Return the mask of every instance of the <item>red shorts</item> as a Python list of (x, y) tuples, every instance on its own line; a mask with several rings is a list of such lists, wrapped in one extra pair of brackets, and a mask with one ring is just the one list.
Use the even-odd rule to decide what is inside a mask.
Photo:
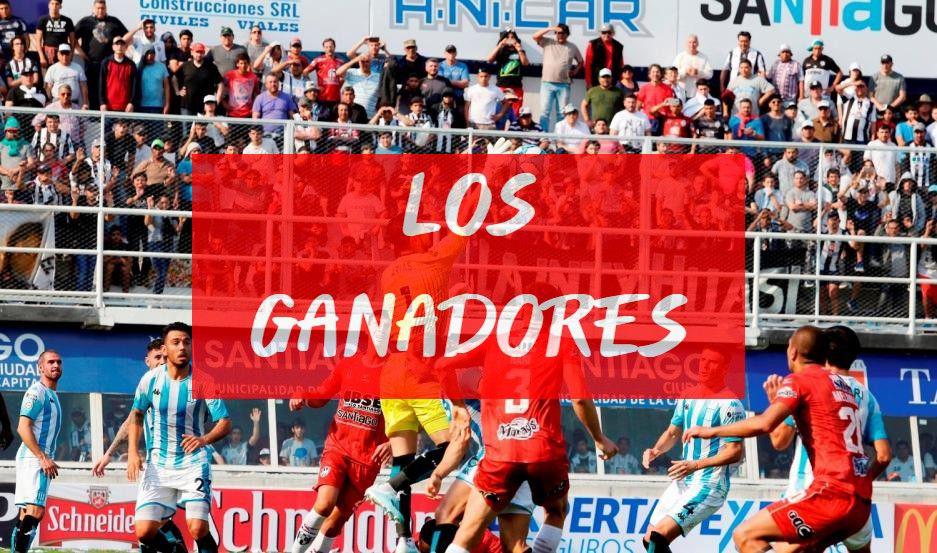
[(806, 490), (791, 497), (771, 504), (767, 508), (781, 531), (781, 539), (786, 542), (806, 545), (819, 550), (840, 542), (861, 530), (871, 513), (871, 502), (855, 495), (833, 489), (823, 483), (812, 485)]
[[(924, 298), (930, 300), (931, 303), (937, 304), (937, 284), (926, 284), (922, 283), (921, 285), (922, 295)], [(921, 279), (930, 279), (925, 275), (919, 275), (918, 278)]]
[(546, 501), (567, 495), (569, 488), (569, 461), (565, 457), (554, 460), (530, 463), (493, 461), (484, 457), (479, 464), (474, 481), (475, 487), (482, 493), (490, 507), (498, 513), (508, 506), (523, 482), (527, 481), (531, 489), (532, 500), (537, 505), (543, 505)]
[(380, 466), (376, 463), (363, 464), (352, 459), (341, 451), (327, 449), (323, 453), (320, 463), (318, 478), (314, 489), (318, 490), (322, 486), (331, 486), (340, 489), (338, 502), (336, 506), (346, 512), (351, 512), (364, 498), (365, 490), (373, 484), (380, 470)]

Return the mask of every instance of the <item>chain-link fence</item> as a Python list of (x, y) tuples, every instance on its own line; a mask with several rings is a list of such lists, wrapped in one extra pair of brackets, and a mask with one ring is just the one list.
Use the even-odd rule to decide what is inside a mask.
[[(688, 189), (662, 193), (640, 183), (643, 176), (616, 171), (611, 164), (593, 177), (602, 196), (580, 182), (579, 190), (555, 191), (553, 201), (569, 196), (577, 218), (628, 217), (629, 205), (647, 205), (658, 227), (681, 231), (731, 231), (731, 216), (744, 209), (747, 228), (748, 317), (753, 328), (787, 326), (808, 321), (848, 320), (913, 332), (937, 323), (937, 162), (937, 149), (811, 143), (783, 143), (602, 135), (592, 136), (434, 128), (425, 120), (378, 119), (377, 125), (353, 125), (339, 112), (339, 121), (260, 121), (236, 119), (8, 108), (20, 129), (8, 133), (0, 154), (0, 181), (2, 185), (0, 291), (3, 302), (187, 307), (190, 303), (192, 231), (192, 156), (215, 153), (485, 153), (516, 154), (745, 153), (745, 170), (729, 177), (745, 181), (735, 190), (715, 186), (732, 164), (720, 163), (718, 155), (702, 166)], [(299, 178), (292, 201), (318, 202), (323, 224), (310, 224), (303, 237), (341, 265), (341, 239), (352, 223), (338, 221), (342, 187), (327, 189)], [(409, 169), (404, 157), (361, 158), (358, 171), (380, 169), (388, 183)], [(224, 282), (234, 291), (265, 275), (264, 268), (244, 262)], [(399, 196), (377, 189), (378, 209), (402, 200)], [(228, 193), (243, 200), (242, 176), (232, 175)], [(528, 156), (529, 163), (542, 164), (550, 157)]]

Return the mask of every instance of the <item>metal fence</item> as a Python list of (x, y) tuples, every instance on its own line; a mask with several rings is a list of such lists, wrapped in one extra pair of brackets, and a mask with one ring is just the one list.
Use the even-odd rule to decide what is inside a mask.
[[(363, 152), (462, 153), (607, 152), (714, 153), (742, 151), (752, 163), (746, 169), (745, 197), (728, 197), (710, 184), (715, 177), (701, 174), (681, 198), (663, 198), (642, 186), (636, 191), (642, 203), (659, 204), (675, 218), (674, 232), (689, 231), (700, 217), (714, 218), (716, 229), (727, 212), (745, 209), (747, 226), (747, 316), (751, 330), (786, 328), (807, 322), (848, 321), (886, 331), (914, 334), (937, 326), (937, 232), (937, 195), (926, 192), (937, 180), (937, 150), (798, 142), (787, 143), (642, 137), (578, 136), (405, 126), (395, 121), (379, 125), (308, 121), (280, 121), (15, 108), (5, 108), (19, 122), (21, 138), (31, 145), (11, 156), (9, 150), (0, 151), (2, 202), (0, 211), (0, 302), (7, 304), (84, 305), (98, 309), (115, 306), (188, 308), (191, 301), (191, 156), (203, 153), (277, 152), (292, 153)], [(169, 163), (164, 170), (147, 171), (143, 183), (132, 183), (133, 168), (150, 159), (157, 138)], [(322, 222), (328, 225), (348, 224), (327, 206)], [(608, 238), (599, 227), (594, 231), (598, 242)], [(899, 175), (907, 168), (911, 180), (905, 185)]]

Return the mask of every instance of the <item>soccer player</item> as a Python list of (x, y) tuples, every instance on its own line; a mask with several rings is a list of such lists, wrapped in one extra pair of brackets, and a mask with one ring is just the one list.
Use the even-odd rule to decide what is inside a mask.
[[(893, 457), (878, 402), (868, 388), (849, 374), (849, 369), (860, 353), (860, 340), (853, 330), (845, 326), (833, 326), (823, 331), (829, 343), (825, 368), (832, 373), (839, 375), (849, 383), (859, 404), (859, 418), (864, 443), (872, 443), (876, 452), (877, 466), (884, 469)], [(784, 497), (792, 498), (809, 487), (813, 479), (811, 464), (801, 439), (797, 437), (794, 459), (790, 471), (789, 483)], [(865, 553), (871, 552), (872, 527), (871, 517), (861, 530), (843, 541), (847, 550)], [(778, 426), (770, 435), (773, 446), (780, 451), (788, 448), (797, 434), (792, 416), (788, 417), (783, 424)], [(769, 401), (774, 401), (781, 378), (773, 374), (765, 384), (765, 389), (769, 396)], [(879, 475), (870, 473), (870, 478), (874, 480)]]
[(761, 414), (729, 425), (714, 427), (695, 426), (684, 433), (684, 441), (688, 442), (694, 438), (710, 439), (718, 437), (751, 437), (770, 433), (789, 416), (793, 416), (814, 471), (814, 480), (803, 494), (773, 503), (740, 525), (733, 533), (734, 543), (741, 553), (767, 552), (773, 541), (783, 552), (792, 544), (795, 548), (820, 551), (859, 531), (869, 517), (871, 506), (872, 482), (869, 476), (882, 470), (875, 460), (869, 461), (863, 451), (858, 405), (849, 383), (839, 375), (829, 373), (823, 367), (828, 353), (828, 341), (820, 329), (807, 325), (795, 331), (788, 342), (787, 357), (791, 374), (784, 378), (775, 395), (775, 401)]
[[(665, 553), (670, 551), (670, 545), (678, 536), (685, 535), (724, 505), (729, 489), (729, 466), (741, 459), (743, 451), (742, 441), (735, 437), (708, 439), (698, 439), (683, 444), (682, 461), (673, 461), (667, 473), (673, 481), (664, 493), (650, 517), (650, 525), (644, 539), (644, 545), (648, 552)], [(713, 427), (734, 423), (745, 418), (744, 405), (737, 399), (732, 399), (730, 391), (725, 388), (725, 377), (728, 360), (725, 353), (715, 348), (704, 347), (699, 365), (700, 383), (698, 388), (689, 390), (685, 397), (714, 398), (710, 399), (679, 399), (670, 424), (652, 448), (645, 450), (642, 464), (648, 470), (652, 461), (672, 448), (680, 439), (683, 432), (694, 425)]]
[(20, 553), (25, 553), (29, 549), (37, 528), (45, 513), (45, 506), (50, 480), (57, 477), (59, 466), (53, 461), (61, 428), (62, 408), (56, 393), (57, 384), (62, 374), (62, 358), (55, 350), (47, 349), (38, 358), (40, 378), (31, 385), (24, 395), (21, 405), (18, 432), (22, 442), (17, 452), (15, 464), (16, 480), (14, 502), (19, 512), (11, 537), (11, 550)]
[[(183, 553), (187, 550), (182, 533), (170, 518), (160, 529), (157, 538), (157, 550), (161, 553)], [(132, 412), (119, 428), (108, 449), (92, 468), (93, 475), (97, 477), (103, 477), (107, 466), (111, 461), (114, 454), (127, 437), (133, 417)], [(163, 350), (163, 342), (162, 338), (155, 338), (148, 343), (144, 360), (147, 369), (151, 371), (158, 368), (163, 368), (166, 362), (166, 356)], [(151, 440), (149, 429), (153, 411), (149, 411), (146, 415), (147, 419), (144, 428), (144, 439), (148, 453)]]
[[(157, 551), (159, 530), (174, 514), (178, 505), (185, 506), (188, 531), (195, 539), (199, 552), (217, 553), (218, 547), (210, 533), (211, 468), (209, 446), (222, 439), (230, 432), (231, 424), (224, 402), (216, 399), (192, 399), (191, 329), (187, 324), (177, 322), (164, 327), (162, 335), (166, 364), (161, 368), (149, 371), (141, 378), (136, 390), (131, 414), (133, 418), (129, 429), (127, 474), (130, 481), (137, 481), (142, 469), (143, 477), (139, 487), (135, 513), (135, 531), (142, 553)], [(144, 416), (152, 410), (152, 417), (148, 422), (151, 436), (145, 470), (138, 447)], [(215, 424), (211, 431), (203, 434), (204, 420), (208, 415)]]
[[(325, 553), (331, 550), (332, 543), (364, 497), (365, 490), (372, 485), (382, 467), (391, 457), (390, 446), (386, 439), (380, 399), (373, 395), (373, 383), (379, 380), (382, 361), (370, 347), (366, 355), (343, 359), (318, 389), (315, 395), (320, 398), (339, 397), (339, 403), (327, 436), (319, 468), (319, 476), (315, 487), (317, 494), (314, 506), (303, 519), (302, 524), (292, 546), (291, 553), (303, 553), (311, 547), (317, 553)], [(290, 401), (290, 410), (299, 411), (303, 406), (321, 407), (327, 404), (327, 399), (294, 399)]]

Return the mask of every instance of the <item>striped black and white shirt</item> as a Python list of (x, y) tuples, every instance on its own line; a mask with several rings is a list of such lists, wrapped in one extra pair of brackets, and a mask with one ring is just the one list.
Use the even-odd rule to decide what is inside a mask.
[(753, 48), (749, 48), (748, 52), (742, 52), (740, 48), (736, 46), (728, 53), (724, 66), (730, 70), (729, 79), (730, 80), (739, 73), (739, 67), (741, 60), (746, 59), (752, 63), (752, 67), (753, 75), (757, 75), (760, 72), (767, 72), (767, 67), (764, 58), (761, 52)]
[(57, 158), (62, 159), (69, 155), (74, 154), (75, 150), (72, 139), (66, 131), (60, 128), (56, 134), (51, 132), (44, 127), (34, 134), (31, 144), (32, 149), (38, 156), (40, 161), (45, 161), (44, 157), (43, 148), (46, 144), (51, 144), (57, 147)]
[(872, 131), (876, 118), (876, 110), (874, 104), (868, 97), (858, 98), (854, 96), (850, 98), (840, 98), (839, 106), (840, 122), (842, 129), (843, 141), (847, 143), (867, 143), (872, 140)]

